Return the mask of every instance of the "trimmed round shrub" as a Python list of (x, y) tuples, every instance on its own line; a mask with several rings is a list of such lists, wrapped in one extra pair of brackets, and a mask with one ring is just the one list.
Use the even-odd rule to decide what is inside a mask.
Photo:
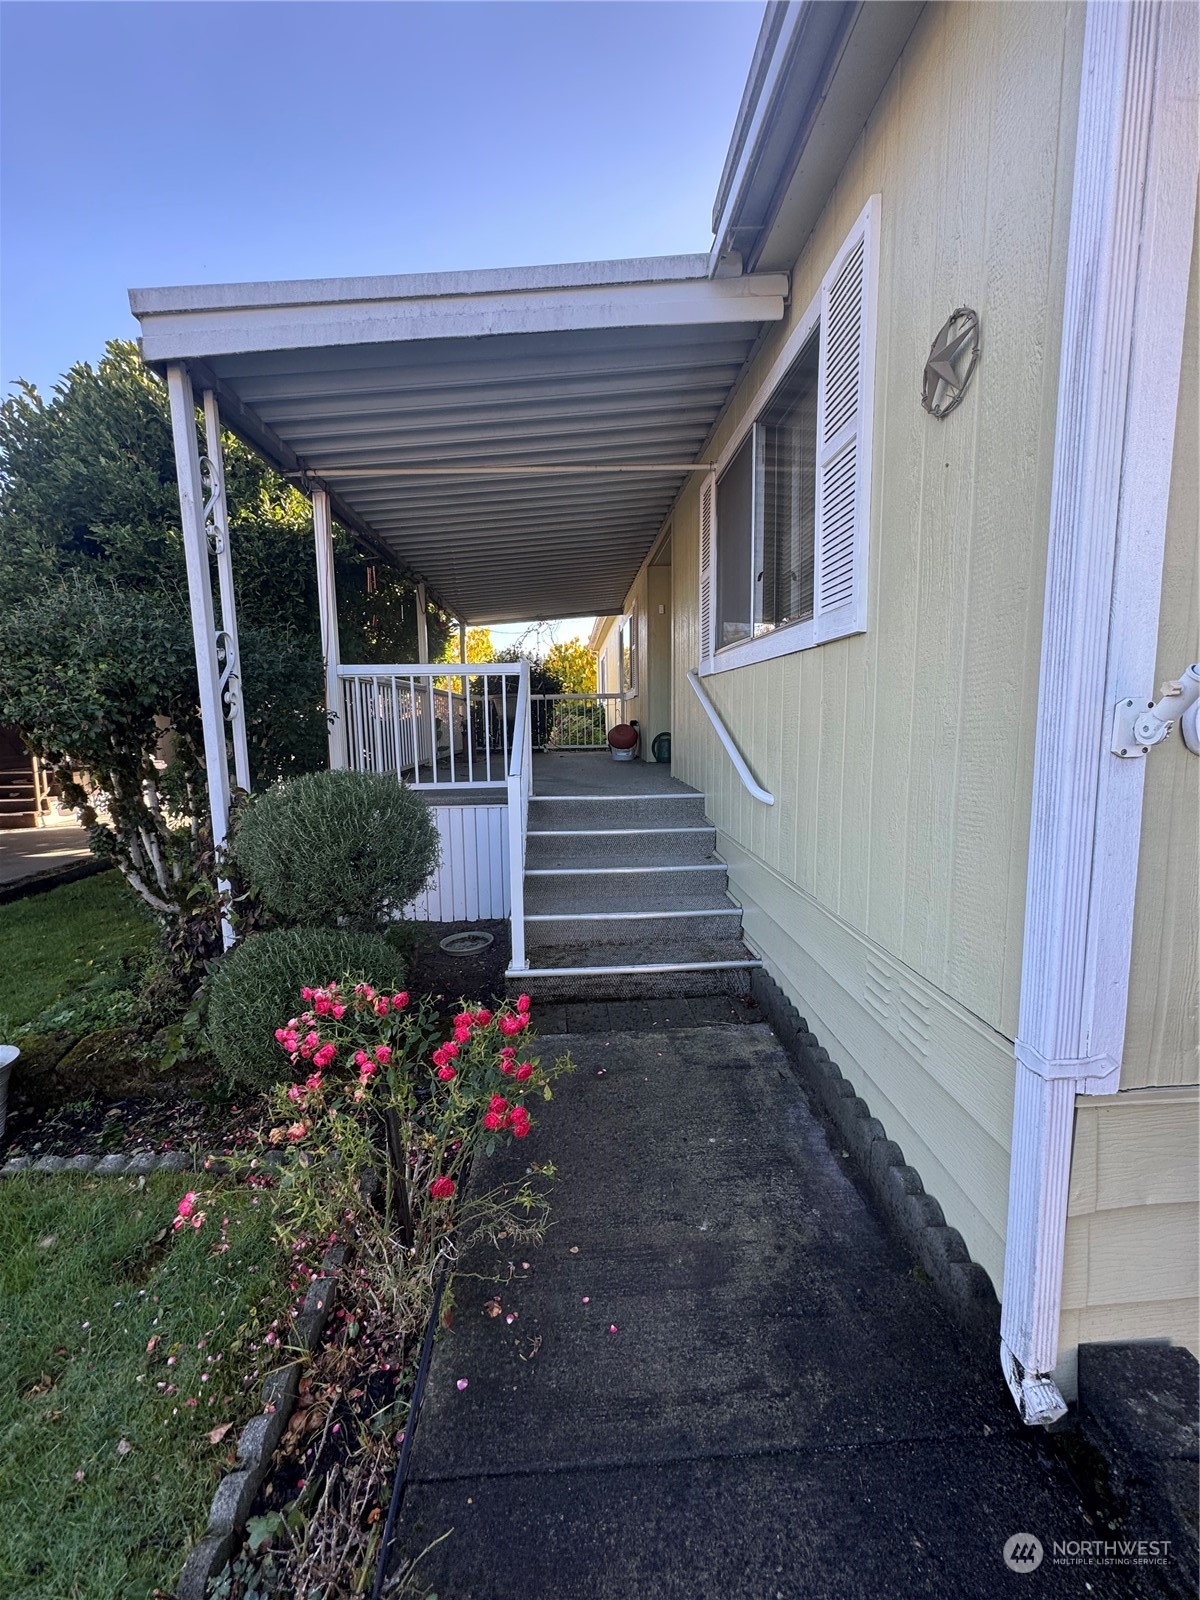
[(424, 887), (438, 860), (439, 841), (432, 815), (418, 795), (390, 776), (343, 771), (323, 771), (284, 782), (256, 797), (244, 810), (233, 846), (234, 860), (249, 889), (271, 915), (287, 925), (314, 926), (344, 922), (353, 929), (373, 930), (390, 911), (398, 911)]
[(383, 938), (334, 929), (300, 928), (269, 931), (249, 937), (217, 962), (209, 980), (208, 1039), (227, 1076), (240, 1085), (265, 1088), (290, 1076), (290, 1064), (273, 1036), (276, 1030), (302, 1011), (301, 988), (362, 980), (384, 990), (403, 987), (406, 963)]

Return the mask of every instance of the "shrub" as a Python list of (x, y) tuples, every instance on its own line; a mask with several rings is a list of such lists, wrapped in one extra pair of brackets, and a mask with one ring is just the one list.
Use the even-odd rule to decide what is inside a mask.
[(242, 815), (234, 846), (234, 861), (252, 894), (272, 916), (289, 925), (314, 926), (344, 920), (352, 929), (374, 929), (389, 910), (399, 910), (423, 888), (438, 859), (438, 836), (430, 812), (417, 795), (390, 776), (328, 770), (287, 781), (255, 798)]
[(300, 928), (261, 933), (243, 941), (215, 965), (209, 982), (208, 1039), (226, 1074), (238, 1084), (256, 1088), (268, 1086), (289, 1075), (289, 1065), (274, 1036), (280, 1022), (301, 1014), (301, 988), (317, 983), (365, 981), (382, 988), (400, 989), (405, 979), (405, 963), (384, 939), (332, 929)]

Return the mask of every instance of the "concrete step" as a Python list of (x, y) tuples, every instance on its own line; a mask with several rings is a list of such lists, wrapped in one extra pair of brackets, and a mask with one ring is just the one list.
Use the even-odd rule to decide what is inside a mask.
[(685, 824), (677, 827), (640, 827), (635, 829), (536, 831), (531, 827), (527, 835), (527, 867), (531, 869), (558, 867), (620, 867), (641, 865), (696, 864), (706, 862), (715, 847), (715, 830), (708, 825)]
[(750, 956), (739, 939), (710, 939), (694, 943), (685, 954), (651, 939), (607, 944), (601, 950), (593, 944), (563, 945), (529, 954), (530, 967), (523, 971), (509, 971), (505, 978), (509, 994), (527, 993), (535, 1000), (612, 1000), (645, 998), (661, 995), (686, 996), (747, 992), (750, 971), (762, 964)]
[(582, 796), (531, 796), (529, 810), (529, 828), (538, 830), (613, 829), (699, 825), (705, 823), (704, 796), (680, 790), (674, 793)]
[(656, 911), (609, 911), (587, 914), (537, 914), (525, 917), (527, 951), (538, 951), (538, 958), (562, 946), (606, 947), (630, 942), (653, 943), (662, 950), (664, 960), (689, 958), (696, 947), (741, 936), (741, 909), (728, 904), (720, 908)]
[(524, 882), (526, 912), (571, 913), (617, 910), (709, 909), (724, 904), (727, 875), (725, 864), (717, 862), (657, 866), (638, 865), (585, 868), (577, 866), (527, 869)]

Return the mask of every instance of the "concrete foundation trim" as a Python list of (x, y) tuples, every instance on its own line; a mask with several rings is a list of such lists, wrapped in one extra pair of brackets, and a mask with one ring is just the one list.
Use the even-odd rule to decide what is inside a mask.
[(905, 1162), (902, 1150), (854, 1090), (775, 980), (762, 968), (751, 972), (750, 991), (775, 1033), (817, 1109), (843, 1143), (889, 1226), (928, 1276), (942, 1304), (961, 1331), (990, 1351), (999, 1337), (1000, 1307), (992, 1281), (981, 1265), (973, 1260), (959, 1231), (947, 1224), (940, 1204), (926, 1192), (919, 1173)]

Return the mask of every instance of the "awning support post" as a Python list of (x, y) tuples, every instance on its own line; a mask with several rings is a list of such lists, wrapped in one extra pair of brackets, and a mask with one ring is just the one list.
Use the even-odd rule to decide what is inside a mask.
[[(214, 845), (219, 851), (227, 839), (230, 801), (229, 773), (209, 564), (209, 553), (194, 394), (188, 370), (180, 364), (171, 364), (166, 370), (180, 502), (182, 539), (185, 555), (202, 724), (206, 773)], [(235, 937), (228, 915), (222, 915), (222, 936), (225, 949), (231, 948)], [(218, 878), (218, 887), (223, 897), (230, 895), (229, 881)]]
[(429, 649), (426, 584), (420, 580), (416, 586), (417, 624), (417, 659), (419, 663), (425, 664), (429, 662)]
[(467, 665), (467, 626), (465, 622), (460, 620), (458, 625), (459, 637), (459, 654), (460, 664)]
[(229, 526), (217, 395), (206, 389), (203, 395), (206, 451), (200, 462), (202, 487), (205, 492), (204, 513), (207, 536), (217, 558), (220, 601), (221, 626), (217, 636), (219, 652), (225, 657), (221, 676), (225, 709), (232, 736), (236, 784), (242, 791), (250, 792), (251, 784)]
[(332, 536), (332, 522), (328, 492), (323, 489), (313, 489), (312, 498), (321, 640), (325, 679), (325, 697), (329, 728), (328, 733), (329, 763), (331, 770), (345, 770), (348, 765), (346, 730), (341, 701), (340, 668), (340, 644), (338, 626), (336, 584)]

